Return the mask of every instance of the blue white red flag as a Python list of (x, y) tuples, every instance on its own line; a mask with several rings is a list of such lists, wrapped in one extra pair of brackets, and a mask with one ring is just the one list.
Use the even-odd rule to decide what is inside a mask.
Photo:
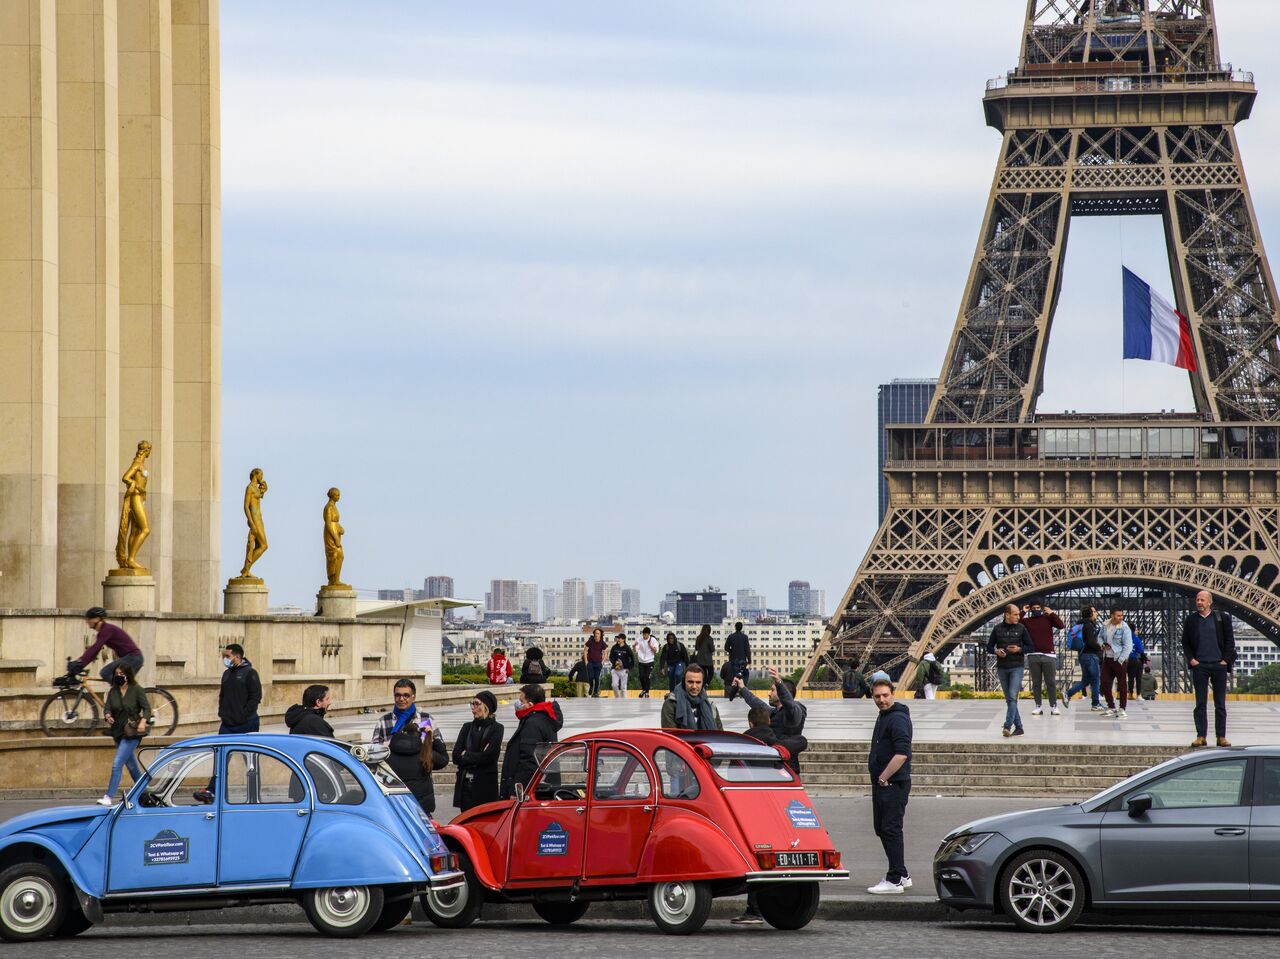
[(1124, 306), (1124, 358), (1160, 362), (1190, 371), (1198, 369), (1189, 321), (1143, 280), (1127, 268), (1123, 268)]

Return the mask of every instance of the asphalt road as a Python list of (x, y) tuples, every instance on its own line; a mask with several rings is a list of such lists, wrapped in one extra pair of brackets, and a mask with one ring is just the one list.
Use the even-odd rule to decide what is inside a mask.
[(981, 956), (985, 959), (1020, 959), (1049, 953), (1056, 959), (1125, 959), (1174, 955), (1182, 959), (1218, 959), (1226, 953), (1234, 959), (1275, 956), (1276, 934), (1244, 931), (1083, 928), (1050, 937), (1019, 933), (1007, 927), (985, 924), (816, 922), (797, 932), (781, 932), (765, 927), (736, 927), (723, 920), (709, 922), (701, 934), (686, 938), (667, 937), (646, 922), (617, 920), (592, 922), (589, 917), (563, 931), (538, 922), (486, 922), (462, 931), (445, 931), (420, 922), (354, 942), (321, 938), (305, 925), (198, 928), (164, 927), (92, 930), (72, 941), (46, 941), (20, 946), (23, 958), (132, 954), (154, 959), (224, 959), (231, 954), (273, 959), (279, 957), (389, 959), (428, 955), (483, 959), (506, 956), (656, 956), (678, 952), (691, 955), (750, 957), (893, 957), (897, 959), (934, 959), (942, 955)]

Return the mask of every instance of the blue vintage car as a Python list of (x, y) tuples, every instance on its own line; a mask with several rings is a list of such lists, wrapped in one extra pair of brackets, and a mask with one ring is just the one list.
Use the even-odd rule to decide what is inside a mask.
[(387, 750), (300, 735), (201, 736), (160, 750), (124, 802), (113, 807), (64, 807), (26, 814), (0, 824), (0, 937), (11, 942), (76, 935), (112, 912), (233, 907), (240, 904), (300, 903), (317, 931), (345, 938), (388, 929), (404, 921), (416, 895), (462, 886), (465, 876), (412, 795), (383, 761)]

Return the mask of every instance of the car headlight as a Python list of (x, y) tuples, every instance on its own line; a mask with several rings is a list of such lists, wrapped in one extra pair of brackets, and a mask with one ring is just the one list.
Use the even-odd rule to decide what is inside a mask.
[(957, 854), (971, 855), (992, 837), (995, 833), (977, 833), (958, 837), (953, 842), (952, 854)]

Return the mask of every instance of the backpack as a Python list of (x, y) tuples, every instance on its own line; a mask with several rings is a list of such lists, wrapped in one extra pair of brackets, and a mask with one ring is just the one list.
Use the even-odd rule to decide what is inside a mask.
[(1081, 652), (1085, 649), (1085, 645), (1083, 637), (1083, 623), (1076, 623), (1070, 629), (1068, 635), (1068, 649), (1073, 652)]

